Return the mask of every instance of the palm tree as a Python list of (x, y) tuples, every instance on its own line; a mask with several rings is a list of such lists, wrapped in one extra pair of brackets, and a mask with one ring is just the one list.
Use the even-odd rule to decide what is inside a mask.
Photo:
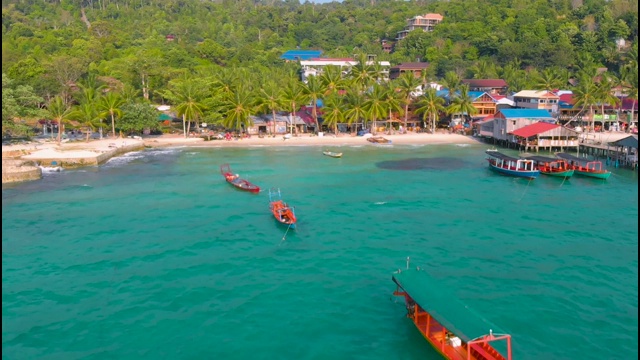
[(541, 88), (547, 91), (551, 91), (560, 88), (563, 84), (561, 78), (554, 70), (550, 69), (546, 69), (536, 77), (536, 87)]
[(241, 86), (234, 89), (231, 95), (226, 96), (225, 103), (226, 111), (225, 113), (226, 117), (223, 121), (223, 125), (228, 128), (235, 128), (237, 132), (242, 127), (247, 127), (251, 125), (251, 121), (250, 117), (254, 109), (254, 100), (250, 91), (245, 86)]
[[(577, 87), (573, 91), (573, 96), (575, 100), (574, 108), (582, 107), (581, 112), (587, 107), (589, 108), (590, 129), (593, 129), (594, 125), (593, 106), (598, 103), (597, 92), (598, 90), (596, 85), (593, 81), (588, 75), (582, 74)], [(567, 125), (572, 121), (570, 120), (566, 125)]]
[(454, 97), (453, 101), (450, 104), (446, 109), (448, 114), (467, 114), (471, 116), (477, 113), (478, 111), (473, 105), (473, 100), (468, 94), (468, 86), (463, 84), (460, 88), (460, 92), (459, 96)]
[(605, 105), (609, 105), (613, 107), (621, 100), (612, 94), (612, 89), (614, 85), (620, 81), (614, 76), (612, 74), (604, 73), (601, 78), (601, 80), (598, 84), (597, 89), (597, 97), (601, 107), (601, 112), (603, 119), (603, 126), (605, 121)]
[(633, 100), (632, 105), (629, 122), (627, 129), (629, 131), (634, 121), (635, 106), (638, 100), (638, 76), (636, 71), (634, 75), (630, 75), (628, 78), (628, 83), (629, 89), (627, 97)]
[(443, 80), (443, 85), (448, 91), (448, 98), (447, 102), (449, 103), (453, 100), (453, 96), (461, 85), (461, 81), (458, 75), (454, 71), (450, 71), (445, 74), (445, 78)]
[(186, 139), (190, 130), (190, 122), (199, 119), (203, 114), (207, 107), (204, 103), (207, 91), (207, 83), (203, 80), (184, 77), (178, 80), (173, 80), (169, 82), (169, 89), (163, 93), (163, 96), (171, 101), (175, 105), (176, 115), (182, 117), (183, 123), (183, 134)]
[(438, 114), (445, 109), (444, 106), (445, 101), (442, 97), (438, 96), (436, 90), (433, 88), (429, 88), (424, 95), (418, 102), (418, 108), (414, 111), (418, 114), (423, 114), (423, 121), (426, 122), (427, 118), (430, 120), (431, 132), (434, 133), (436, 124), (438, 120)]
[[(366, 99), (363, 93), (353, 86), (352, 88), (348, 89), (346, 93), (345, 101), (347, 109), (345, 112), (345, 120), (350, 126), (358, 122), (362, 119), (367, 119), (367, 113), (365, 109), (365, 105)], [(356, 130), (356, 128), (352, 127), (353, 130)], [(356, 131), (352, 131), (355, 133)]]
[(367, 99), (364, 103), (363, 106), (367, 116), (373, 122), (372, 129), (372, 134), (376, 134), (377, 119), (383, 117), (387, 115), (387, 96), (386, 92), (389, 90), (382, 86), (374, 83), (372, 90)]
[(402, 106), (404, 99), (401, 93), (394, 88), (392, 83), (387, 83), (387, 85), (392, 87), (387, 87), (387, 91), (385, 91), (384, 100), (385, 107), (387, 108), (389, 119), (388, 117), (389, 132), (391, 128), (391, 124), (393, 121), (393, 112), (402, 113), (403, 109)]
[(312, 101), (312, 115), (314, 119), (316, 126), (316, 132), (319, 132), (320, 130), (317, 113), (317, 103), (318, 99), (322, 98), (327, 91), (327, 89), (316, 76), (309, 76), (307, 83), (303, 87), (303, 91), (306, 96)]
[(97, 123), (100, 127), (102, 124), (102, 118), (98, 112), (93, 104), (89, 103), (84, 103), (71, 110), (73, 111), (69, 115), (69, 119), (77, 120), (82, 123), (86, 126), (88, 131), (86, 132), (87, 136), (86, 141), (88, 142), (90, 138), (90, 130), (94, 130)]
[(345, 81), (342, 76), (342, 71), (340, 67), (333, 65), (329, 65), (331, 66), (326, 66), (323, 72), (320, 76), (320, 81), (323, 86), (326, 87), (327, 91), (326, 95), (331, 95), (329, 94), (335, 93), (344, 88)]
[(118, 93), (110, 92), (103, 96), (100, 100), (98, 107), (101, 111), (100, 115), (103, 117), (110, 116), (111, 120), (112, 128), (112, 135), (115, 139), (116, 134), (115, 131), (115, 117), (121, 117), (122, 115), (121, 107), (124, 105), (124, 101)]
[(326, 100), (324, 108), (324, 124), (329, 128), (333, 126), (334, 134), (338, 135), (338, 130), (337, 123), (345, 123), (345, 107), (340, 96), (336, 94), (331, 94)]
[(256, 99), (256, 111), (271, 111), (272, 115), (273, 127), (273, 134), (277, 133), (276, 132), (276, 112), (280, 110), (286, 106), (281, 93), (278, 87), (275, 83), (270, 81), (260, 89), (258, 96)]
[(58, 133), (57, 142), (60, 143), (62, 138), (62, 134), (64, 126), (64, 122), (70, 119), (69, 115), (73, 112), (65, 102), (61, 96), (57, 96), (52, 98), (47, 107), (48, 112), (52, 119), (58, 123)]
[[(282, 101), (288, 105), (290, 110), (290, 123), (293, 124), (293, 117), (301, 105), (307, 102), (308, 100), (304, 92), (303, 87), (299, 85), (299, 80), (291, 78), (288, 82), (281, 95), (282, 97)], [(293, 128), (290, 129), (293, 131)]]
[(365, 54), (360, 54), (357, 63), (352, 66), (349, 72), (348, 78), (358, 87), (360, 91), (365, 91), (369, 86), (375, 79), (372, 67), (367, 63)]
[(400, 76), (398, 80), (397, 87), (403, 99), (404, 107), (404, 125), (405, 129), (407, 128), (408, 116), (408, 112), (409, 106), (413, 100), (413, 96), (417, 88), (421, 83), (420, 79), (416, 78), (413, 72), (405, 72)]

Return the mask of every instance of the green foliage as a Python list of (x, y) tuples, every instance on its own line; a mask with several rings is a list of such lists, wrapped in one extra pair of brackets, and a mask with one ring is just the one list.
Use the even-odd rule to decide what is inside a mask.
[(122, 106), (122, 116), (118, 122), (118, 128), (126, 134), (141, 133), (146, 129), (153, 131), (160, 128), (160, 123), (158, 120), (158, 111), (148, 104), (140, 103), (129, 103)]
[[(396, 65), (402, 62), (427, 61), (431, 63), (430, 74), (439, 78), (452, 71), (460, 75), (479, 77), (483, 74), (501, 76), (515, 89), (533, 85), (536, 81), (523, 70), (535, 68), (539, 74), (550, 68), (568, 68), (574, 72), (583, 67), (585, 58), (590, 57), (594, 66), (604, 66), (619, 77), (625, 66), (625, 49), (618, 49), (615, 41), (622, 39), (632, 43), (637, 40), (638, 19), (637, 2), (629, 0), (551, 0), (468, 0), (428, 1), (356, 0), (319, 4), (290, 0), (277, 2), (168, 0), (138, 1), (24, 1), (3, 3), (3, 71), (19, 85), (29, 85), (38, 96), (49, 98), (58, 94), (69, 101), (76, 84), (91, 75), (116, 79), (125, 87), (139, 91), (138, 100), (161, 102), (172, 80), (212, 66), (223, 67), (239, 74), (241, 68), (251, 70), (242, 76), (244, 82), (254, 82), (247, 90), (257, 93), (257, 85), (275, 69), (286, 69), (296, 64), (286, 64), (278, 57), (288, 49), (322, 49), (327, 56), (352, 57), (354, 53), (373, 54)], [(389, 55), (382, 52), (380, 40), (393, 40), (406, 24), (406, 19), (429, 12), (444, 14), (444, 21), (431, 32), (413, 31), (404, 39), (396, 43), (395, 52)], [(362, 86), (370, 86), (374, 70), (363, 66), (353, 78)], [(201, 118), (214, 118), (223, 111), (212, 107)], [(477, 67), (483, 62), (493, 64), (493, 69)], [(87, 18), (81, 19), (81, 6)]]

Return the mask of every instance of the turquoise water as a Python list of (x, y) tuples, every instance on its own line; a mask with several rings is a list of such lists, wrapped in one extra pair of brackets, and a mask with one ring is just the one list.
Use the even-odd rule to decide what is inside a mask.
[[(426, 268), (471, 308), (513, 336), (514, 359), (638, 359), (638, 172), (617, 168), (607, 181), (575, 177), (567, 181), (544, 176), (532, 181), (501, 176), (490, 171), (484, 159), (485, 145), (373, 146), (332, 148), (346, 154), (340, 159), (326, 157), (316, 147), (227, 149), (219, 148), (152, 149), (117, 158), (100, 167), (46, 174), (42, 181), (2, 187), (2, 352), (5, 359), (431, 359), (440, 358), (412, 325), (399, 298), (393, 298), (392, 272), (405, 266), (408, 255), (412, 265)], [(289, 231), (274, 221), (268, 210), (268, 187), (280, 187), (283, 199), (296, 207), (298, 229)], [(217, 168), (223, 163), (264, 189), (259, 195), (242, 192), (225, 183)]]

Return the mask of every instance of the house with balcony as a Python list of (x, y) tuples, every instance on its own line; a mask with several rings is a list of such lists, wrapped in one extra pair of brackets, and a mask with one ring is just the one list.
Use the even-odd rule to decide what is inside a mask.
[(427, 69), (430, 63), (422, 62), (413, 62), (411, 63), (403, 63), (399, 65), (391, 67), (389, 71), (389, 79), (393, 80), (399, 77), (406, 72), (412, 72), (416, 78), (420, 78), (423, 71)]
[(543, 90), (523, 90), (513, 95), (513, 100), (517, 108), (528, 109), (546, 110), (551, 114), (556, 114), (560, 111), (558, 105), (560, 97), (551, 91)]
[(410, 32), (417, 29), (421, 29), (426, 32), (433, 31), (434, 27), (440, 23), (443, 19), (442, 15), (434, 13), (428, 13), (428, 14), (416, 16), (407, 20), (407, 24), (402, 31), (398, 32), (396, 40), (401, 40), (405, 38), (408, 34)]
[(470, 91), (481, 91), (493, 95), (497, 94), (501, 95), (505, 95), (507, 91), (508, 86), (505, 80), (501, 79), (463, 79), (460, 83), (467, 85)]
[[(352, 58), (311, 58), (313, 59), (300, 61), (301, 69), (301, 80), (306, 83), (309, 76), (319, 76), (323, 73), (325, 66), (337, 66), (341, 68), (343, 75), (346, 75), (354, 65), (358, 64), (358, 61)], [(382, 80), (389, 80), (389, 74), (390, 62), (386, 61), (376, 61), (374, 56), (369, 56), (366, 65), (377, 65), (380, 67)]]
[(502, 109), (492, 116), (488, 116), (486, 120), (477, 123), (477, 134), (483, 137), (490, 138), (495, 142), (507, 144), (517, 143), (517, 140), (513, 132), (518, 129), (539, 122), (543, 122), (555, 124), (556, 120), (552, 117), (548, 111), (543, 109)]

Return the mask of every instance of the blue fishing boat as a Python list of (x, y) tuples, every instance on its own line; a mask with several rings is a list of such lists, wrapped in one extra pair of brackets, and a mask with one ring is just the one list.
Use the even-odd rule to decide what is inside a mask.
[(487, 160), (491, 169), (501, 174), (510, 176), (534, 179), (540, 175), (540, 170), (536, 169), (532, 160), (515, 158), (501, 153), (494, 149), (490, 149), (485, 152), (489, 156)]

